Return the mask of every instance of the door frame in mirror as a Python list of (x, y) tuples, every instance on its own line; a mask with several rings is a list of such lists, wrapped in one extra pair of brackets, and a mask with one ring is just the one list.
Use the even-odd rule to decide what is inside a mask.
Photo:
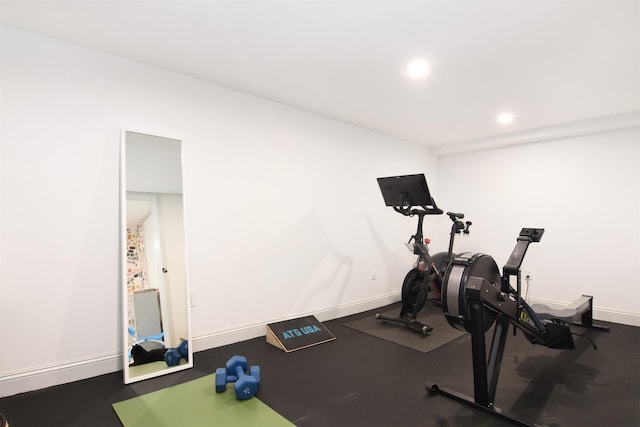
[(180, 168), (181, 180), (184, 175), (182, 158), (184, 142), (178, 138), (163, 136), (153, 132), (136, 130), (124, 127), (121, 131), (120, 146), (120, 207), (119, 211), (120, 217), (120, 237), (119, 246), (120, 250), (119, 281), (121, 296), (121, 308), (122, 312), (121, 321), (122, 346), (123, 379), (125, 384), (136, 382), (179, 371), (185, 370), (193, 367), (193, 356), (191, 327), (190, 298), (190, 290), (188, 268), (188, 261), (186, 232), (187, 228), (186, 219), (186, 206), (184, 194), (184, 185), (182, 185), (182, 208), (183, 224), (182, 228), (184, 248), (184, 302), (185, 306), (187, 335), (179, 337), (188, 340), (188, 354), (186, 360), (175, 366), (167, 366), (162, 362), (155, 362), (160, 368), (153, 367), (147, 373), (145, 368), (141, 374), (134, 376), (130, 375), (130, 359), (129, 354), (130, 340), (128, 316), (127, 265), (127, 172), (127, 136), (132, 133), (165, 140), (173, 140), (180, 143)]

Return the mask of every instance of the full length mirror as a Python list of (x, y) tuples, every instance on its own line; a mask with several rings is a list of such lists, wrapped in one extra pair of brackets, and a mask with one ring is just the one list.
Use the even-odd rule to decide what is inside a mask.
[(121, 251), (124, 343), (124, 383), (130, 383), (192, 367), (192, 350), (189, 345), (191, 337), (186, 262), (184, 212), (182, 177), (182, 141), (128, 130), (123, 130), (121, 149)]

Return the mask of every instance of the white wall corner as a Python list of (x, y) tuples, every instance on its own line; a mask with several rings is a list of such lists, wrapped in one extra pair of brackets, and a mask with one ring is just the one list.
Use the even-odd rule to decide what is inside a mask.
[(503, 135), (471, 140), (431, 147), (430, 152), (436, 157), (470, 152), (474, 152), (520, 145), (530, 144), (550, 141), (621, 130), (640, 126), (640, 110), (634, 112), (551, 126)]

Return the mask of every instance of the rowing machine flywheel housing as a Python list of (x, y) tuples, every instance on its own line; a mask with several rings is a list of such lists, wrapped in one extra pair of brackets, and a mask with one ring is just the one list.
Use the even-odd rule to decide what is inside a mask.
[[(500, 286), (501, 280), (500, 272), (494, 259), (485, 253), (460, 253), (446, 268), (442, 288), (442, 308), (448, 323), (456, 329), (470, 331), (468, 306), (465, 293), (468, 279), (472, 277), (483, 278), (496, 286)], [(483, 313), (485, 332), (491, 328), (497, 316), (495, 312), (485, 307)]]

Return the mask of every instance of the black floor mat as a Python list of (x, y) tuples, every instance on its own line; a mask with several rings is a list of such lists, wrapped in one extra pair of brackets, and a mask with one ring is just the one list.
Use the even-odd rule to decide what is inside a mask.
[[(337, 340), (290, 353), (286, 353), (267, 343), (263, 336), (194, 353), (194, 368), (128, 385), (122, 384), (122, 371), (0, 399), (0, 408), (13, 427), (122, 427), (111, 404), (212, 374), (233, 355), (245, 355), (250, 363), (261, 366), (261, 385), (256, 397), (299, 427), (513, 427), (512, 423), (501, 420), (441, 396), (430, 396), (425, 389), (428, 384), (436, 384), (445, 389), (472, 396), (474, 392), (471, 340), (468, 334), (436, 349), (425, 353), (340, 325), (361, 319), (376, 324), (375, 312), (389, 311), (399, 315), (399, 304), (323, 322)], [(640, 426), (640, 365), (639, 361), (640, 327), (606, 323), (611, 332), (575, 330), (587, 334), (599, 347), (595, 351), (587, 337), (576, 337), (576, 350), (557, 350), (531, 344), (521, 333), (507, 338), (495, 403), (505, 413), (525, 422), (554, 427), (636, 427)], [(424, 337), (426, 341), (453, 330), (439, 313), (444, 325), (436, 324), (431, 336)], [(379, 325), (418, 340), (424, 338), (397, 325)], [(203, 420), (202, 425), (212, 426), (212, 420)]]
[[(425, 335), (409, 329), (399, 324), (378, 320), (373, 316), (347, 322), (342, 325), (381, 339), (388, 341), (426, 353), (454, 340), (466, 334), (466, 333), (453, 328), (447, 322), (442, 312), (441, 308), (427, 304), (418, 315), (417, 320), (434, 328), (429, 334)], [(397, 317), (400, 312), (401, 304), (399, 303), (380, 313), (382, 314)]]

